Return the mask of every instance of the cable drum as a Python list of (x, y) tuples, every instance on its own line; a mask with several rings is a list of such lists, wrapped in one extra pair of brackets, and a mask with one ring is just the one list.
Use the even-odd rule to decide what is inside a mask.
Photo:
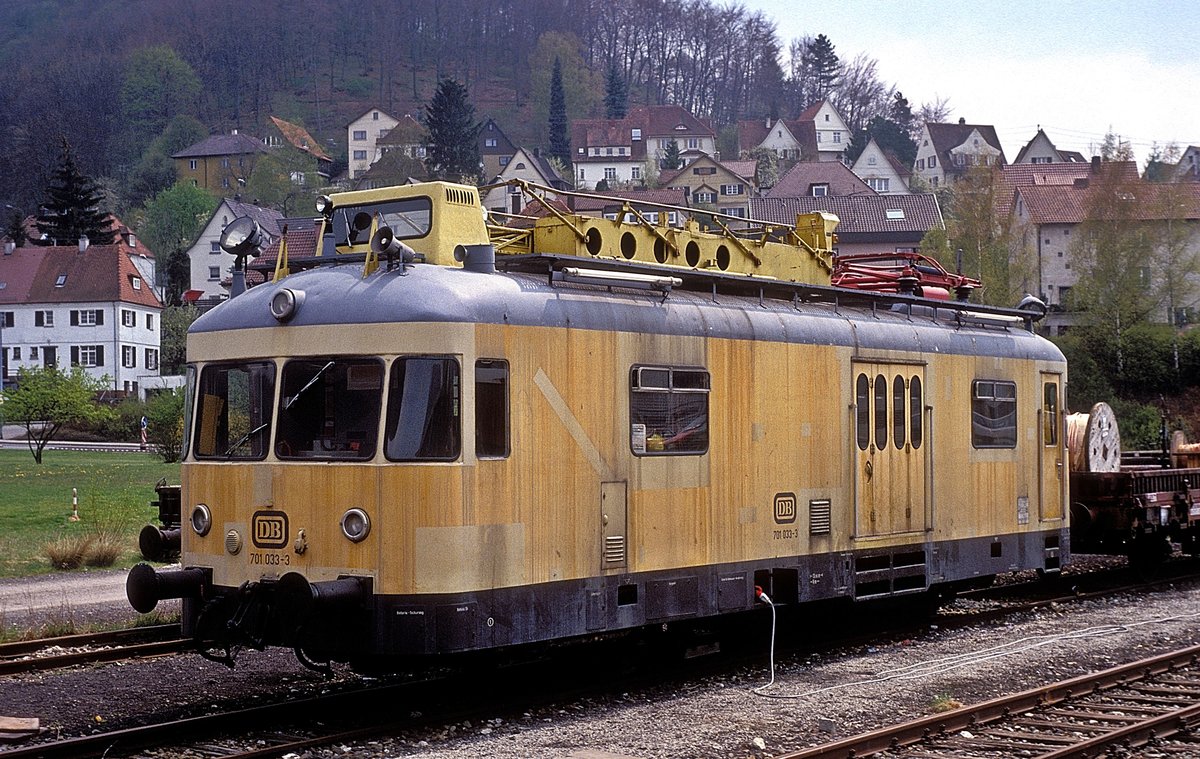
[(1078, 472), (1115, 472), (1120, 470), (1121, 453), (1120, 436), (1115, 414), (1108, 404), (1101, 402), (1092, 407), (1089, 413), (1075, 413), (1067, 416), (1067, 443), (1071, 470)]

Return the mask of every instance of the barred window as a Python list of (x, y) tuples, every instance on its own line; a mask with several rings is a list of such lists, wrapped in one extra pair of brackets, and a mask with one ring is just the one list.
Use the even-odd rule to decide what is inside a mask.
[(643, 366), (634, 366), (631, 371), (630, 416), (631, 424), (631, 450), (638, 456), (673, 455), (700, 455), (708, 451), (708, 401), (710, 389), (710, 375), (705, 369)]

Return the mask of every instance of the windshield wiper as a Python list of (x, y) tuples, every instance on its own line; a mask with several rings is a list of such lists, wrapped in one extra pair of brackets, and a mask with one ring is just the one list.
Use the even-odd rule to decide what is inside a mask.
[(270, 420), (261, 424), (248, 432), (231, 445), (225, 452), (225, 456), (230, 456), (253, 436), (270, 426)]
[(329, 368), (333, 366), (335, 362), (331, 360), (314, 373), (310, 380), (304, 385), (293, 395), (284, 402), (283, 406), (284, 410), (289, 410), (294, 404)]

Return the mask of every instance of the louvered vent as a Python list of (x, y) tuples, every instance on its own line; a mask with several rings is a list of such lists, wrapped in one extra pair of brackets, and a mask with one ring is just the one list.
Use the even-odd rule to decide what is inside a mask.
[(625, 562), (625, 540), (624, 536), (609, 536), (605, 538), (604, 557), (605, 564), (621, 564)]
[(445, 193), (447, 202), (463, 205), (476, 205), (475, 197), (473, 191), (456, 188), (446, 188)]
[(826, 498), (821, 500), (812, 500), (809, 505), (810, 523), (810, 535), (827, 535), (831, 533), (831, 501)]

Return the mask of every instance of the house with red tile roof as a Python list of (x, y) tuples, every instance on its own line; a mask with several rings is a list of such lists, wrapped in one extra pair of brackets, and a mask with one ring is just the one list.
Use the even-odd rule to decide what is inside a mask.
[(314, 163), (314, 171), (326, 181), (330, 178), (332, 166), (332, 159), (323, 149), (318, 141), (302, 126), (271, 116), (270, 123), (275, 129), (269, 129), (263, 142), (270, 148), (290, 147), (311, 158)]
[(674, 173), (660, 175), (659, 183), (663, 188), (684, 190), (689, 206), (711, 210), (745, 219), (749, 214), (749, 198), (759, 195), (755, 180), (756, 162), (752, 160), (744, 161), (719, 161), (709, 156), (703, 156)]
[(922, 180), (925, 185), (935, 189), (957, 180), (973, 167), (1003, 165), (1007, 163), (1000, 141), (993, 125), (969, 124), (962, 118), (955, 124), (929, 122), (923, 126), (914, 167), (914, 175)]
[(795, 120), (771, 119), (738, 122), (738, 150), (743, 154), (758, 148), (771, 149), (782, 160), (839, 161), (852, 136), (844, 120), (833, 105), (828, 100), (820, 100), (808, 107)]
[[(1090, 164), (1091, 174), (1066, 182), (1022, 184), (1015, 187), (1012, 201), (1013, 227), (1021, 254), (1034, 263), (1034, 281), (1029, 285), (1053, 310), (1048, 327), (1054, 332), (1070, 322), (1070, 318), (1056, 315), (1070, 305), (1070, 292), (1079, 278), (1074, 258), (1081, 225), (1088, 219), (1089, 209), (1095, 207), (1095, 193), (1112, 192), (1117, 194), (1122, 206), (1122, 219), (1154, 225), (1183, 221), (1193, 230), (1189, 247), (1194, 251), (1200, 251), (1200, 183), (1161, 183), (1145, 181), (1138, 176), (1136, 164), (1132, 161), (1100, 164), (1098, 160)], [(1049, 165), (1034, 164), (1039, 169)]]
[(0, 317), (3, 321), (3, 368), (5, 383), (14, 381), (19, 367), (82, 366), (94, 377), (108, 376), (110, 389), (134, 395), (148, 378), (158, 378), (162, 303), (145, 272), (152, 271), (153, 254), (144, 248), (130, 235), (124, 235), (113, 245), (88, 245), (85, 241), (69, 246), (5, 246), (0, 261)]
[(922, 238), (932, 228), (944, 229), (945, 225), (935, 194), (881, 195), (873, 193), (842, 196), (816, 196), (751, 198), (750, 205), (752, 218), (759, 221), (793, 225), (798, 214), (822, 211), (836, 215), (840, 221), (835, 231), (838, 238), (835, 253), (848, 256), (872, 253), (918, 252)]
[(765, 195), (772, 198), (868, 195), (878, 194), (852, 171), (840, 162), (822, 161), (801, 161), (788, 170)]
[(585, 119), (573, 121), (571, 129), (572, 160), (577, 188), (591, 190), (603, 179), (608, 186), (627, 183), (640, 184), (646, 180), (647, 163), (656, 172), (670, 143), (675, 142), (681, 154), (690, 152), (694, 156), (701, 154), (714, 155), (716, 151), (715, 132), (709, 124), (680, 106), (665, 105), (661, 106), (643, 106), (632, 108), (625, 119)]

